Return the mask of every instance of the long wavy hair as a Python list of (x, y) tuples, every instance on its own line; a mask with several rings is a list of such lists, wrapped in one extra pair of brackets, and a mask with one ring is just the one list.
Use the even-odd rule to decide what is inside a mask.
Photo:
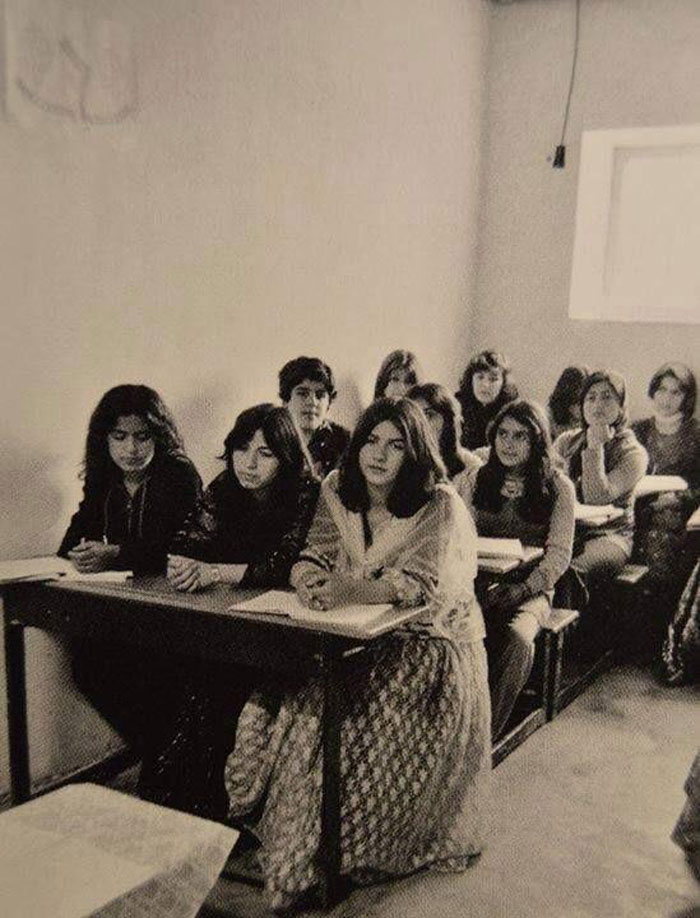
[(490, 406), (482, 406), (474, 394), (473, 387), (473, 377), (478, 372), (487, 372), (500, 369), (503, 377), (502, 387), (494, 402), (500, 407), (507, 402), (514, 400), (518, 395), (518, 389), (510, 379), (510, 364), (502, 353), (492, 350), (484, 350), (475, 355), (469, 362), (461, 378), (456, 396), (463, 409), (473, 409), (486, 408)]
[(148, 386), (139, 384), (123, 384), (110, 389), (103, 395), (92, 414), (89, 423), (81, 475), (85, 481), (86, 489), (103, 487), (119, 471), (109, 455), (108, 435), (115, 427), (120, 417), (136, 416), (145, 423), (154, 440), (155, 450), (152, 464), (157, 464), (166, 456), (184, 456), (184, 446), (173, 417), (158, 393)]
[(650, 381), (648, 389), (648, 397), (652, 400), (663, 379), (670, 376), (676, 380), (683, 394), (683, 399), (680, 410), (686, 419), (693, 416), (695, 409), (697, 394), (697, 385), (696, 378), (691, 369), (684, 364), (677, 362), (668, 362), (663, 365), (655, 372)]
[(304, 453), (294, 424), (288, 409), (268, 403), (263, 403), (251, 407), (241, 412), (236, 419), (233, 427), (224, 440), (224, 450), (220, 458), (225, 461), (228, 484), (234, 492), (245, 491), (235, 473), (233, 462), (233, 451), (247, 447), (257, 431), (261, 431), (269, 448), (279, 463), (278, 471), (270, 485), (268, 493), (272, 499), (274, 495), (282, 495), (297, 488), (302, 477), (310, 474)]
[(407, 398), (396, 399), (382, 398), (372, 403), (361, 416), (353, 433), (339, 472), (339, 498), (346, 508), (353, 512), (367, 511), (370, 507), (370, 499), (366, 481), (359, 464), (359, 454), (375, 427), (384, 421), (388, 421), (396, 427), (404, 440), (405, 448), (404, 460), (387, 499), (387, 509), (396, 517), (407, 518), (419, 511), (433, 496), (437, 484), (447, 480), (447, 474), (429, 425), (421, 410)]
[[(586, 438), (585, 434), (589, 425), (585, 418), (584, 408), (585, 398), (592, 386), (602, 382), (607, 383), (615, 395), (620, 410), (617, 418), (612, 426), (616, 436), (624, 433), (628, 427), (627, 396), (625, 380), (620, 374), (612, 370), (601, 369), (591, 373), (584, 383), (580, 397), (580, 405), (582, 424), (582, 432), (573, 445), (574, 447), (569, 463), (569, 471), (571, 479), (576, 481), (580, 478), (582, 470), (582, 452), (586, 444)], [(604, 446), (604, 454), (609, 451), (609, 443)]]
[(448, 475), (451, 479), (466, 468), (465, 455), (466, 451), (460, 444), (461, 439), (462, 417), (460, 405), (444, 386), (437, 383), (424, 383), (412, 387), (407, 394), (407, 398), (424, 401), (430, 408), (439, 413), (443, 421), (443, 425), (438, 444), (441, 456), (447, 470)]
[(554, 482), (555, 474), (552, 459), (549, 427), (545, 414), (539, 406), (526, 400), (518, 399), (504, 406), (489, 425), (487, 435), (490, 451), (487, 463), (478, 470), (473, 500), (475, 508), (499, 513), (505, 500), (501, 493), (507, 471), (498, 457), (495, 443), (498, 430), (502, 422), (509, 417), (527, 429), (529, 441), (530, 453), (524, 471), (523, 495), (517, 499), (517, 511), (524, 520), (534, 523), (544, 523), (551, 515), (555, 499)]
[(551, 417), (555, 424), (561, 428), (576, 426), (571, 415), (571, 407), (580, 405), (581, 390), (587, 378), (591, 372), (590, 368), (584, 365), (572, 365), (563, 370), (548, 400), (548, 405)]
[(405, 350), (395, 350), (390, 353), (381, 364), (375, 384), (374, 395), (375, 400), (384, 397), (391, 375), (397, 371), (406, 371), (408, 378), (408, 385), (416, 385), (422, 381), (423, 375), (421, 368), (415, 353)]

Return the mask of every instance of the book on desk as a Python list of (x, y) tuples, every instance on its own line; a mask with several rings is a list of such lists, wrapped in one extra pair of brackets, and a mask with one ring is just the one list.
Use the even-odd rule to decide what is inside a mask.
[(634, 488), (634, 499), (645, 497), (645, 496), (667, 492), (681, 492), (689, 489), (687, 481), (680, 476), (676, 475), (661, 475), (651, 474), (643, 477)]
[(498, 574), (505, 574), (525, 564), (529, 564), (543, 556), (544, 550), (540, 547), (523, 545), (519, 539), (477, 537), (477, 555), (479, 571)]
[(0, 561), (0, 585), (13, 583), (62, 580), (69, 581), (98, 582), (122, 582), (133, 576), (132, 571), (118, 571), (112, 570), (93, 573), (79, 573), (68, 559), (54, 555), (32, 558)]
[(389, 603), (375, 604), (355, 604), (327, 610), (310, 609), (302, 604), (295, 592), (276, 590), (270, 590), (256, 597), (239, 602), (229, 606), (228, 611), (246, 614), (266, 615), (279, 618), (285, 618), (311, 625), (315, 624), (326, 625), (333, 622), (342, 623), (344, 630), (349, 633), (354, 632), (359, 636), (365, 634), (369, 628), (395, 609), (394, 605)]

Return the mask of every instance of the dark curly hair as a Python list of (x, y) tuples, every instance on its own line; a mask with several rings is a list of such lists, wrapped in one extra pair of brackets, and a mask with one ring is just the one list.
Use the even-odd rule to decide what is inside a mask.
[(400, 433), (405, 443), (405, 457), (387, 500), (387, 509), (396, 517), (407, 518), (419, 511), (433, 496), (437, 484), (446, 481), (447, 475), (429, 426), (421, 410), (409, 399), (382, 398), (373, 402), (360, 417), (340, 467), (338, 492), (341, 501), (347, 509), (353, 512), (367, 511), (370, 507), (370, 500), (366, 481), (359, 464), (359, 454), (375, 427), (386, 420), (392, 423)]
[(374, 395), (375, 400), (384, 397), (392, 373), (400, 370), (406, 372), (408, 376), (407, 383), (411, 385), (419, 384), (423, 376), (422, 370), (415, 354), (406, 350), (394, 350), (385, 358), (380, 367), (375, 384)]
[(139, 384), (123, 384), (112, 388), (103, 395), (92, 414), (89, 423), (82, 470), (86, 488), (101, 487), (114, 475), (116, 468), (109, 454), (108, 435), (114, 429), (119, 417), (139, 416), (147, 426), (155, 443), (154, 463), (158, 463), (164, 456), (184, 456), (184, 446), (174, 420), (159, 394), (152, 388)]
[(505, 499), (501, 493), (507, 470), (499, 460), (495, 444), (498, 429), (503, 420), (510, 417), (528, 430), (530, 454), (525, 467), (523, 496), (517, 499), (517, 511), (522, 518), (533, 523), (544, 523), (551, 515), (555, 500), (554, 481), (555, 474), (552, 462), (551, 445), (548, 422), (541, 408), (532, 402), (518, 399), (504, 406), (489, 425), (487, 435), (490, 451), (487, 463), (478, 470), (473, 500), (474, 508), (499, 512)]
[(331, 367), (318, 358), (314, 357), (301, 356), (289, 361), (282, 367), (278, 374), (279, 386), (279, 395), (282, 401), (286, 402), (290, 400), (292, 391), (297, 385), (307, 379), (323, 385), (327, 392), (331, 402), (335, 399), (336, 395), (335, 381)]
[(410, 399), (424, 401), (430, 408), (439, 413), (443, 420), (443, 425), (438, 444), (441, 456), (447, 470), (448, 476), (452, 478), (466, 468), (465, 451), (460, 444), (461, 436), (462, 418), (460, 405), (444, 386), (437, 383), (427, 383), (413, 386), (405, 396)]

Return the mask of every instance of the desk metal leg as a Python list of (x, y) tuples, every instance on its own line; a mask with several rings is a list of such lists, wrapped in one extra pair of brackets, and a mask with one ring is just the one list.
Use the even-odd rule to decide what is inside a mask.
[(12, 804), (17, 805), (30, 799), (31, 794), (27, 708), (24, 625), (11, 621), (10, 599), (6, 596), (4, 630), (9, 751), (9, 760)]
[(341, 653), (326, 645), (322, 653), (322, 673), (324, 702), (322, 728), (323, 752), (322, 808), (321, 815), (321, 844), (318, 857), (324, 876), (321, 892), (324, 907), (329, 908), (339, 900), (341, 892), (340, 878), (341, 858), (340, 831), (340, 747), (342, 704), (340, 684)]

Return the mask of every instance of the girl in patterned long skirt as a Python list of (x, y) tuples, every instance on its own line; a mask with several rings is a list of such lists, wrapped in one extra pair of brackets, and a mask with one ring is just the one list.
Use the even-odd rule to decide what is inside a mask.
[[(408, 400), (379, 399), (360, 418), (341, 468), (326, 478), (306, 546), (290, 577), (302, 602), (312, 608), (331, 609), (354, 603), (392, 603), (426, 607), (418, 620), (378, 640), (353, 657), (340, 693), (346, 702), (341, 727), (341, 873), (360, 883), (423, 869), (464, 870), (481, 850), (485, 785), (490, 771), (490, 712), (482, 617), (472, 589), (476, 568), (475, 528), (461, 499), (445, 482), (445, 472), (422, 412)], [(247, 821), (262, 841), (259, 857), (271, 906), (277, 910), (290, 907), (319, 883), (317, 853), (320, 841), (322, 685), (316, 675), (296, 691), (277, 698), (259, 693), (251, 697), (239, 719), (235, 747), (227, 763), (225, 778), (232, 818)]]

